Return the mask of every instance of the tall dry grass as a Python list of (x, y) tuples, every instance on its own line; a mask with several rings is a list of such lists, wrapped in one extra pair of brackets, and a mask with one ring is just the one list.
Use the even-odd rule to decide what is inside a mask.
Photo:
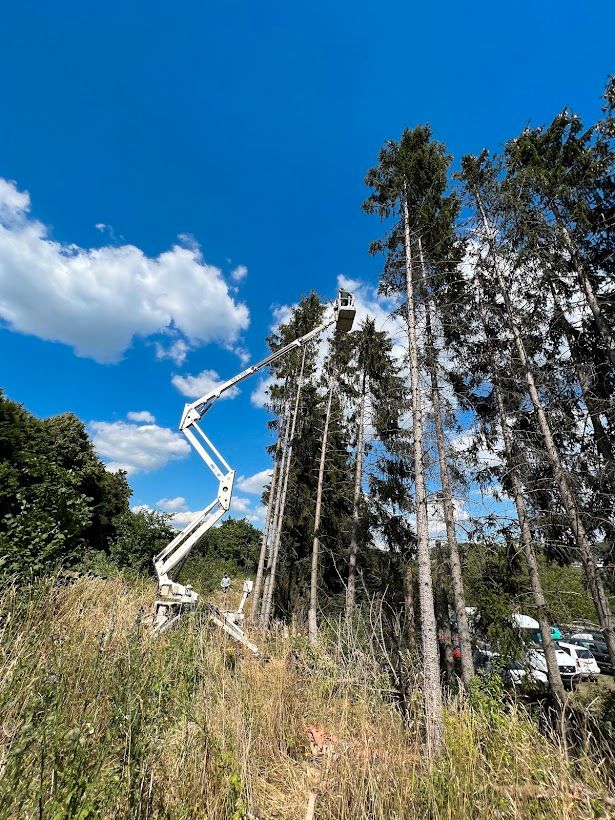
[[(388, 693), (389, 681), (372, 655), (348, 640), (312, 651), (301, 636), (272, 636), (268, 665), (243, 656), (198, 615), (186, 618), (179, 629), (152, 640), (138, 623), (141, 608), (149, 610), (154, 588), (147, 583), (129, 583), (120, 577), (109, 580), (82, 580), (67, 589), (47, 583), (30, 589), (7, 588), (2, 599), (0, 686), (2, 721), (0, 741), (0, 817), (5, 818), (304, 818), (311, 795), (315, 795), (315, 818), (580, 818), (613, 816), (599, 764), (589, 759), (570, 760), (542, 736), (520, 708), (505, 709), (488, 692), (476, 695), (472, 704), (454, 701), (447, 707), (445, 754), (430, 767), (422, 755), (420, 737), (420, 689), (412, 693), (409, 713), (404, 718)], [(322, 754), (308, 743), (306, 725), (322, 726), (330, 734)]]

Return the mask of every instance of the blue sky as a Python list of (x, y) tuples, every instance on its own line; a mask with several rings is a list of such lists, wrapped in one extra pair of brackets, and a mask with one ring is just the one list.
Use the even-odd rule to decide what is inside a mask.
[[(174, 438), (189, 382), (184, 378), (212, 370), (226, 378), (241, 368), (242, 357), (262, 358), (275, 307), (291, 304), (314, 287), (324, 296), (334, 296), (338, 275), (362, 281), (365, 303), (377, 278), (379, 261), (368, 257), (367, 244), (380, 233), (378, 221), (361, 213), (364, 175), (385, 139), (397, 138), (404, 127), (427, 121), (454, 156), (500, 146), (528, 123), (544, 123), (567, 104), (589, 122), (597, 116), (606, 76), (613, 68), (614, 4), (605, 2), (484, 3), (314, 2), (309, 4), (236, 2), (57, 2), (22, 0), (0, 10), (1, 50), (0, 179), (0, 216), (4, 223), (0, 253), (0, 386), (40, 416), (72, 410), (89, 425), (108, 461), (131, 464), (135, 505), (182, 497), (188, 510), (198, 509), (210, 499), (214, 486), (200, 460)], [(266, 414), (250, 400), (257, 383), (245, 383), (236, 399), (219, 403), (207, 418), (207, 430), (241, 476), (248, 477), (268, 468)], [(239, 489), (236, 514), (259, 515), (255, 480)], [(128, 417), (128, 413), (146, 411), (155, 419)]]

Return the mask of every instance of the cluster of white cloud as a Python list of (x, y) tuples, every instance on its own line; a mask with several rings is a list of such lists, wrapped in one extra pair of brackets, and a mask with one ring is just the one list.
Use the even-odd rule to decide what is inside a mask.
[(128, 421), (118, 421), (114, 422), (96, 421), (89, 422), (89, 430), (96, 450), (110, 471), (125, 470), (129, 475), (141, 472), (149, 472), (161, 468), (170, 461), (183, 459), (191, 452), (188, 442), (176, 432), (155, 424), (155, 419), (147, 410), (128, 413)]
[[(216, 371), (206, 369), (195, 375), (189, 375), (183, 376), (175, 374), (172, 378), (172, 382), (182, 395), (192, 398), (197, 398), (217, 389), (226, 381), (221, 379)], [(236, 397), (239, 393), (238, 387), (231, 387), (219, 398), (226, 399), (231, 399)]]
[(250, 499), (239, 496), (235, 496), (231, 503), (231, 512), (234, 513), (236, 518), (246, 518), (250, 523), (259, 528), (263, 526), (265, 516), (266, 508), (258, 502), (254, 502)]
[[(29, 216), (30, 198), (28, 193), (18, 190), (15, 183), (0, 178), (0, 317), (10, 329), (72, 346), (78, 354), (103, 362), (117, 362), (134, 339), (172, 331), (178, 338), (167, 350), (160, 346), (158, 355), (182, 363), (188, 347), (215, 341), (231, 347), (249, 324), (248, 308), (233, 298), (220, 269), (205, 262), (196, 243), (188, 247), (178, 245), (155, 257), (149, 257), (135, 245), (84, 248), (51, 240), (45, 225)], [(248, 271), (240, 265), (231, 275), (235, 282), (241, 280)]]
[(268, 468), (254, 474), (254, 475), (247, 477), (240, 477), (238, 480), (238, 488), (243, 492), (250, 494), (261, 496), (266, 486), (270, 483), (272, 475), (272, 470)]
[(171, 524), (178, 529), (182, 529), (189, 524), (200, 511), (189, 511), (185, 498), (181, 496), (171, 499), (162, 498), (155, 502), (155, 509), (158, 511), (172, 514)]
[[(443, 511), (442, 501), (436, 498), (432, 498), (427, 500), (428, 526), (428, 535), (430, 539), (439, 539), (446, 537), (446, 526)], [(467, 502), (463, 499), (453, 498), (454, 520), (457, 527), (461, 526), (470, 519), (470, 514), (467, 508)], [(408, 520), (412, 527), (416, 529), (416, 515), (412, 514), (408, 516)]]
[(164, 498), (157, 501), (156, 506), (160, 511), (172, 513), (184, 510), (187, 508), (185, 497), (179, 496), (171, 499)]
[(168, 359), (174, 362), (177, 366), (181, 366), (185, 360), (190, 348), (187, 342), (183, 338), (178, 338), (170, 344), (166, 346), (160, 342), (156, 342), (155, 348), (156, 352), (156, 358), (160, 360)]
[(127, 416), (128, 420), (139, 423), (144, 423), (151, 424), (155, 423), (155, 418), (149, 411), (143, 410), (145, 411), (128, 411)]
[(247, 276), (248, 270), (247, 266), (242, 265), (238, 265), (231, 273), (231, 279), (235, 282), (240, 282)]
[[(156, 501), (153, 509), (163, 512), (172, 514), (171, 522), (175, 528), (182, 529), (201, 511), (189, 510), (186, 500), (182, 495), (174, 498), (162, 498)], [(255, 526), (261, 527), (264, 522), (265, 508), (257, 501), (241, 496), (234, 496), (231, 502), (231, 513), (236, 517), (245, 518)], [(239, 479), (238, 488), (244, 492), (259, 495), (262, 490), (258, 490), (269, 480), (271, 471), (265, 470), (250, 477)], [(152, 509), (147, 505), (141, 505), (138, 509)]]
[(270, 376), (266, 376), (259, 379), (256, 387), (252, 392), (250, 398), (252, 405), (258, 408), (264, 408), (269, 401), (269, 390), (272, 385), (276, 383), (276, 380)]

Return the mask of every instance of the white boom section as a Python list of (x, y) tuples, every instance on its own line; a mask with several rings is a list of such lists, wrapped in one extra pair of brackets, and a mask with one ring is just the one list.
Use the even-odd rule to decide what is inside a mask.
[[(230, 509), (235, 473), (200, 427), (198, 423), (216, 400), (229, 389), (296, 349), (304, 345), (335, 323), (343, 333), (351, 328), (355, 312), (354, 302), (351, 294), (341, 291), (333, 306), (332, 315), (324, 322), (309, 332), (228, 380), (217, 388), (184, 407), (179, 427), (219, 481), (217, 497), (182, 530), (153, 560), (158, 578), (159, 596), (154, 611), (154, 632), (162, 631), (177, 621), (181, 615), (181, 611), (195, 606), (199, 596), (191, 587), (174, 582), (169, 574), (182, 566), (194, 545)], [(248, 645), (239, 627), (224, 615), (225, 629)]]

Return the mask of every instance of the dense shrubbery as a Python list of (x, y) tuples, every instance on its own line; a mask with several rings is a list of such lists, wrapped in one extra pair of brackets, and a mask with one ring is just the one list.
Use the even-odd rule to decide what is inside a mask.
[[(0, 570), (7, 575), (50, 573), (59, 568), (102, 570), (117, 567), (148, 573), (152, 570), (152, 557), (169, 542), (175, 533), (170, 516), (151, 510), (130, 510), (129, 503), (131, 491), (124, 471), (110, 473), (96, 454), (82, 422), (71, 413), (41, 420), (0, 393)], [(229, 520), (201, 540), (184, 572), (203, 580), (204, 589), (211, 589), (223, 571), (252, 573), (258, 559), (259, 531), (246, 521)]]
[(112, 543), (118, 538), (118, 523), (123, 517), (131, 515), (128, 504), (131, 493), (124, 472), (109, 473), (95, 452), (82, 422), (70, 413), (42, 420), (37, 419), (20, 405), (0, 394), (0, 559), (4, 572), (37, 574), (61, 566), (76, 566), (83, 562), (85, 551), (110, 554)]

